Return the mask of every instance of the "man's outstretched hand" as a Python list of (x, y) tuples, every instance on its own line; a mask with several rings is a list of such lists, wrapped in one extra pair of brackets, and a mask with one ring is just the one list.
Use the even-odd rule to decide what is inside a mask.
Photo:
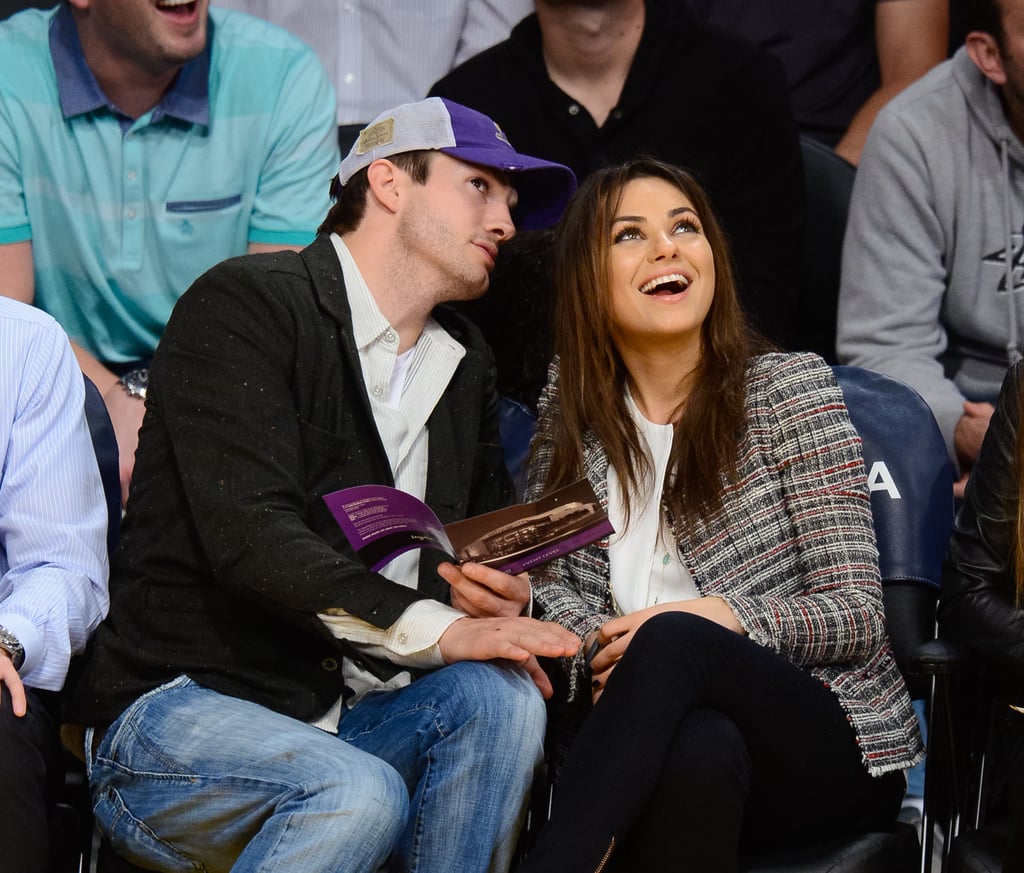
[(465, 617), (452, 623), (438, 641), (444, 662), (505, 660), (522, 667), (530, 676), (544, 697), (549, 698), (553, 692), (549, 679), (537, 662), (537, 656), (554, 658), (575, 656), (581, 641), (576, 635), (557, 624), (524, 617), (496, 618), (481, 618)]

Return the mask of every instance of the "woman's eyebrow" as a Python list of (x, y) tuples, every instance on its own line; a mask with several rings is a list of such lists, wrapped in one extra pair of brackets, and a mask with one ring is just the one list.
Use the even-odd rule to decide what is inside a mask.
[[(614, 218), (611, 223), (630, 222), (634, 223), (646, 221), (646, 217), (638, 215), (622, 215)], [(685, 213), (691, 214), (699, 218), (699, 216), (693, 208), (686, 206), (681, 206), (670, 210), (667, 214), (668, 217), (673, 217)]]

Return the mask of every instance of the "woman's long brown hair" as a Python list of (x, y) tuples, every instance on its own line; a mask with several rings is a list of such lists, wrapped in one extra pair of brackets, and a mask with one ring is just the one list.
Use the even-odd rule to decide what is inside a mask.
[(677, 521), (692, 522), (697, 516), (719, 510), (724, 477), (735, 478), (739, 440), (744, 430), (745, 371), (755, 346), (763, 343), (750, 332), (739, 303), (730, 252), (723, 230), (702, 187), (689, 172), (654, 159), (640, 158), (590, 174), (570, 203), (557, 230), (554, 256), (555, 312), (555, 350), (560, 359), (559, 404), (546, 437), (552, 440), (553, 455), (546, 490), (565, 485), (582, 475), (582, 444), (588, 430), (598, 438), (621, 481), (624, 507), (629, 518), (629, 496), (640, 494), (653, 472), (650, 459), (642, 447), (625, 400), (627, 371), (614, 343), (610, 267), (611, 227), (627, 183), (640, 178), (661, 178), (679, 189), (696, 209), (714, 258), (716, 281), (714, 297), (701, 331), (700, 357), (696, 369), (687, 374), (680, 365), (680, 395), (686, 403), (677, 424), (662, 499)]

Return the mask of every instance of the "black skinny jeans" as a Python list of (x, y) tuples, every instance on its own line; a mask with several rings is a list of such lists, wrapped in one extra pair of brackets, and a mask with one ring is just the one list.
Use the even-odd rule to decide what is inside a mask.
[(852, 727), (835, 696), (811, 675), (779, 655), (706, 619), (679, 612), (653, 617), (641, 627), (612, 674), (605, 691), (574, 740), (558, 780), (552, 814), (518, 873), (588, 873), (599, 869), (608, 852), (605, 871), (647, 870), (722, 873), (737, 870), (739, 852), (809, 845), (894, 821), (906, 784), (901, 772), (873, 779), (863, 765)]
[(58, 707), (56, 695), (26, 687), (27, 714), (20, 718), (13, 716), (9, 689), (0, 685), (0, 825), (0, 873), (47, 873), (49, 851), (49, 819), (63, 780), (63, 760), (59, 735)]

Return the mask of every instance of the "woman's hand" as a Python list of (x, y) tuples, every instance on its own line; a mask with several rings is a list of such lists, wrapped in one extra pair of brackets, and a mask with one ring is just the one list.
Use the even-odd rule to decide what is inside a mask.
[(593, 702), (597, 702), (615, 665), (625, 652), (636, 630), (649, 619), (655, 615), (667, 612), (687, 612), (701, 616), (737, 633), (746, 634), (732, 610), (722, 598), (712, 596), (680, 601), (675, 601), (653, 606), (613, 619), (602, 626), (596, 634), (600, 649), (590, 663), (593, 676)]
[(484, 565), (468, 562), (458, 567), (448, 562), (439, 565), (438, 572), (451, 586), (451, 605), (472, 617), (515, 617), (523, 615), (530, 602), (530, 581), (526, 573), (513, 576)]

